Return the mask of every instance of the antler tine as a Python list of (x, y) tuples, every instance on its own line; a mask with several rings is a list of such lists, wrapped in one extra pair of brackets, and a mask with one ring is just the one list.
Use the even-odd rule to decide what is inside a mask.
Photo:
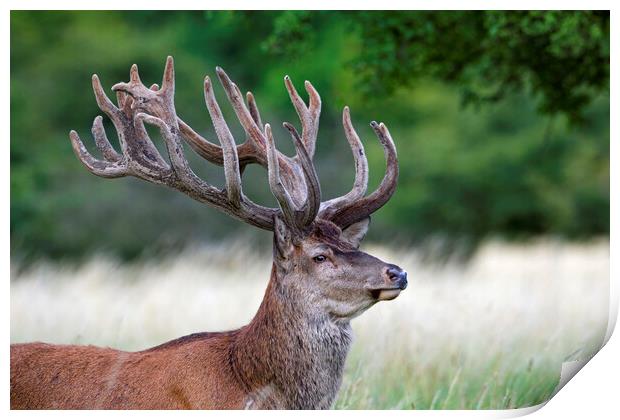
[(215, 129), (218, 138), (222, 146), (223, 154), (223, 160), (226, 183), (226, 188), (229, 199), (233, 205), (239, 206), (241, 198), (241, 178), (236, 145), (233, 137), (223, 117), (212, 88), (210, 78), (207, 76), (204, 81), (204, 87), (205, 101)]
[(287, 91), (299, 117), (302, 125), (302, 139), (306, 149), (310, 158), (314, 156), (316, 142), (318, 131), (319, 119), (321, 108), (321, 100), (319, 94), (309, 81), (305, 81), (305, 88), (309, 95), (309, 105), (307, 106), (301, 98), (295, 88), (288, 74), (284, 79)]
[(125, 92), (118, 90), (120, 91), (116, 91), (116, 94), (118, 106), (120, 110), (124, 113), (128, 115), (131, 114), (131, 110), (133, 105), (133, 98)]
[(171, 165), (177, 177), (186, 182), (190, 182), (197, 178), (189, 166), (178, 137), (174, 136), (171, 131), (169, 126), (161, 119), (144, 113), (137, 113), (135, 117), (135, 123), (143, 125), (145, 122), (149, 124), (157, 126), (160, 130), (166, 146), (170, 160)]
[(345, 106), (343, 110), (343, 125), (346, 137), (351, 148), (354, 160), (355, 170), (355, 178), (353, 188), (346, 195), (332, 199), (326, 202), (322, 203), (322, 207), (321, 214), (329, 219), (329, 214), (333, 214), (345, 206), (363, 197), (366, 193), (368, 182), (368, 162), (365, 153), (364, 147), (359, 137), (352, 124), (351, 120), (349, 107)]
[(396, 188), (399, 170), (395, 145), (387, 128), (383, 123), (378, 124), (374, 121), (370, 124), (379, 139), (384, 149), (384, 153), (386, 161), (386, 172), (382, 181), (378, 188), (366, 197), (349, 203), (334, 213), (330, 218), (332, 222), (343, 228), (345, 228), (358, 221), (362, 220), (382, 207), (392, 196)]
[(248, 105), (249, 110), (252, 117), (254, 121), (257, 125), (259, 127), (263, 127), (262, 121), (261, 118), (258, 107), (257, 106), (254, 95), (249, 90), (246, 94), (246, 98)]
[[(197, 133), (187, 124), (179, 118), (178, 120), (180, 131), (186, 141), (195, 152), (202, 157), (212, 163), (219, 165), (223, 165), (223, 151), (220, 146), (209, 141)], [(250, 163), (257, 163), (266, 166), (266, 158), (258, 152), (263, 150), (263, 148), (255, 149), (253, 139), (248, 136), (249, 141), (236, 146), (241, 173), (246, 165)], [(249, 110), (251, 116), (254, 121), (259, 127), (263, 126), (258, 108), (254, 97), (251, 92), (247, 92), (246, 96)]]
[[(207, 140), (196, 132), (187, 124), (179, 118), (177, 118), (180, 131), (184, 138), (193, 150), (202, 157), (212, 163), (219, 165), (224, 165), (224, 153), (222, 147)], [(237, 153), (240, 167), (244, 167), (248, 163), (258, 161), (253, 153), (254, 151), (252, 146), (245, 143), (239, 146), (234, 146), (238, 149)], [(254, 108), (256, 109), (255, 103)]]
[(133, 64), (130, 69), (130, 83), (140, 84), (142, 83), (140, 78), (137, 64)]
[(112, 120), (115, 124), (119, 122), (120, 116), (119, 110), (112, 102), (105, 93), (101, 85), (101, 83), (97, 75), (93, 73), (92, 78), (92, 87), (98, 107)]
[(248, 139), (263, 149), (266, 142), (265, 136), (263, 133), (243, 101), (243, 96), (235, 83), (231, 81), (231, 80), (222, 68), (218, 66), (216, 70), (219, 79), (233, 108), (238, 119), (248, 136)]
[(73, 150), (80, 161), (87, 169), (87, 170), (95, 175), (106, 178), (116, 178), (125, 176), (127, 173), (127, 168), (125, 162), (109, 162), (97, 159), (90, 154), (79, 137), (75, 130), (70, 130), (70, 138)]
[[(185, 140), (197, 154), (208, 161), (217, 165), (223, 165), (223, 152), (220, 146), (209, 141), (193, 130), (189, 125), (179, 118), (178, 121), (180, 132)], [(242, 157), (240, 153), (240, 158)]]
[(304, 228), (312, 223), (318, 214), (321, 202), (321, 195), (319, 179), (311, 159), (308, 154), (301, 138), (294, 126), (287, 122), (282, 125), (290, 132), (296, 149), (298, 161), (300, 162), (306, 183), (307, 189), (307, 197), (302, 207), (303, 214), (300, 220), (298, 220), (298, 227), (303, 230)]
[(110, 143), (105, 132), (103, 124), (103, 120), (101, 116), (97, 116), (94, 121), (91, 131), (94, 138), (96, 146), (102, 153), (103, 157), (109, 161), (116, 162), (120, 161), (122, 159), (122, 155), (118, 154), (113, 148)]
[(273, 137), (271, 128), (269, 124), (265, 124), (265, 130), (267, 141), (268, 176), (268, 179), (271, 191), (278, 202), (280, 206), (285, 223), (290, 227), (296, 227), (297, 225), (296, 216), (297, 210), (290, 195), (281, 180), (277, 151)]
[(156, 89), (154, 90), (166, 95), (174, 95), (175, 89), (175, 74), (173, 56), (168, 56), (166, 61), (162, 83), (161, 88)]

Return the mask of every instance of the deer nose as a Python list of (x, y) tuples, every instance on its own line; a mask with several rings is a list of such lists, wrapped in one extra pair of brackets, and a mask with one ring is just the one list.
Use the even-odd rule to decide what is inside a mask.
[(406, 271), (405, 271), (400, 268), (396, 266), (391, 266), (386, 269), (386, 275), (390, 282), (395, 284), (399, 289), (404, 290), (407, 286), (408, 282), (407, 279), (407, 275)]

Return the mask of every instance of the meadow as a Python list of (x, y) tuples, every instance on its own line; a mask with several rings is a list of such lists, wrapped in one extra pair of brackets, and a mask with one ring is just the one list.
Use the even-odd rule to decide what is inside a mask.
[[(385, 260), (395, 262), (409, 271), (410, 286), (394, 301), (380, 303), (352, 322), (355, 338), (347, 363), (344, 380), (335, 409), (495, 409), (525, 407), (543, 402), (551, 396), (559, 380), (562, 361), (588, 356), (600, 348), (607, 325), (609, 290), (609, 240), (603, 239), (582, 243), (569, 243), (547, 239), (518, 244), (496, 241), (486, 242), (470, 261), (429, 262), (416, 250), (369, 245), (362, 248)], [(98, 345), (137, 351), (192, 332), (238, 328), (252, 318), (261, 300), (269, 275), (271, 257), (240, 241), (191, 247), (174, 256), (124, 264), (104, 255), (96, 256), (79, 265), (40, 261), (26, 268), (13, 263), (11, 277), (11, 342), (39, 341)]]

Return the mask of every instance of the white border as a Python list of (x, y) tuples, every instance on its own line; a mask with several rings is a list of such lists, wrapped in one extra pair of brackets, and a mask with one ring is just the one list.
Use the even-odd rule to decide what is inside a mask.
[[(11, 0), (3, 2), (6, 9), (0, 20), (2, 30), (4, 55), (8, 64), (10, 60), (10, 10), (40, 9), (55, 10), (78, 9), (113, 10), (153, 9), (168, 10), (197, 9), (316, 9), (438, 9), (563, 9), (611, 9), (611, 21), (616, 23), (617, 14), (612, 1), (591, 0), (587, 2), (530, 0), (496, 2), (487, 0), (467, 1), (383, 1), (363, 4), (358, 1), (312, 0), (258, 2), (249, 0), (229, 0), (225, 2), (202, 2), (183, 0), (159, 4), (153, 1), (135, 0), (131, 2), (123, 1), (90, 1), (87, 6), (80, 0), (62, 0), (53, 2), (37, 1), (23, 2)], [(620, 278), (618, 267), (618, 248), (614, 240), (619, 231), (612, 217), (610, 242), (611, 260), (610, 321), (607, 332), (608, 343), (584, 368), (576, 380), (571, 381), (543, 409), (532, 415), (536, 418), (581, 418), (594, 415), (594, 418), (612, 418), (614, 413), (618, 414), (616, 376), (620, 371), (620, 364), (616, 355), (620, 354), (620, 340), (617, 336), (610, 338), (618, 314), (618, 282)], [(6, 318), (2, 330), (4, 339), (2, 372), (5, 379), (5, 390), (0, 397), (6, 410), (9, 406), (9, 368), (10, 282), (10, 270), (9, 223), (3, 226), (2, 245), (4, 250), (2, 261), (5, 276), (3, 284)], [(465, 418), (503, 418), (524, 415), (537, 410), (542, 406), (516, 410), (494, 411), (394, 411), (389, 414), (396, 417), (413, 416), (420, 418), (440, 417)], [(206, 415), (217, 418), (243, 416), (240, 412), (117, 412), (104, 412), (98, 411), (87, 415), (102, 418), (117, 417), (167, 418), (171, 415), (193, 417)], [(611, 214), (618, 214), (618, 168), (612, 164), (620, 151), (616, 143), (611, 140)], [(5, 149), (3, 168), (4, 182), (1, 186), (6, 205), (2, 209), (5, 221), (9, 221), (10, 153)], [(76, 412), (9, 412), (12, 417), (80, 418), (86, 413)], [(2, 117), (5, 145), (9, 147), (10, 130), (9, 123), (10, 96), (6, 95), (3, 104)], [(366, 417), (377, 415), (371, 411), (359, 411), (353, 412), (333, 411), (320, 413), (325, 416), (339, 419), (356, 416)], [(618, 95), (617, 86), (611, 82), (611, 115), (616, 115)], [(270, 419), (291, 415), (290, 412), (259, 412), (251, 415)], [(10, 69), (6, 64), (2, 69), (2, 79), (6, 87), (10, 89)], [(611, 47), (618, 45), (618, 30), (611, 24)], [(610, 136), (612, 140), (618, 132), (617, 120), (612, 119)], [(617, 56), (611, 55), (611, 70), (619, 69)], [(309, 412), (294, 412), (295, 416), (304, 417), (317, 415)]]

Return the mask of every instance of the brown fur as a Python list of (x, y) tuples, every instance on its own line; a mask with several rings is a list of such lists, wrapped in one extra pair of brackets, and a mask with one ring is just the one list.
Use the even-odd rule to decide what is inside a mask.
[[(231, 374), (226, 350), (235, 336), (234, 332), (137, 352), (127, 352), (90, 346), (68, 346), (39, 343), (17, 344), (11, 346), (11, 409), (183, 409), (196, 408), (225, 408), (240, 407), (244, 394)], [(218, 386), (212, 386), (215, 379)]]

